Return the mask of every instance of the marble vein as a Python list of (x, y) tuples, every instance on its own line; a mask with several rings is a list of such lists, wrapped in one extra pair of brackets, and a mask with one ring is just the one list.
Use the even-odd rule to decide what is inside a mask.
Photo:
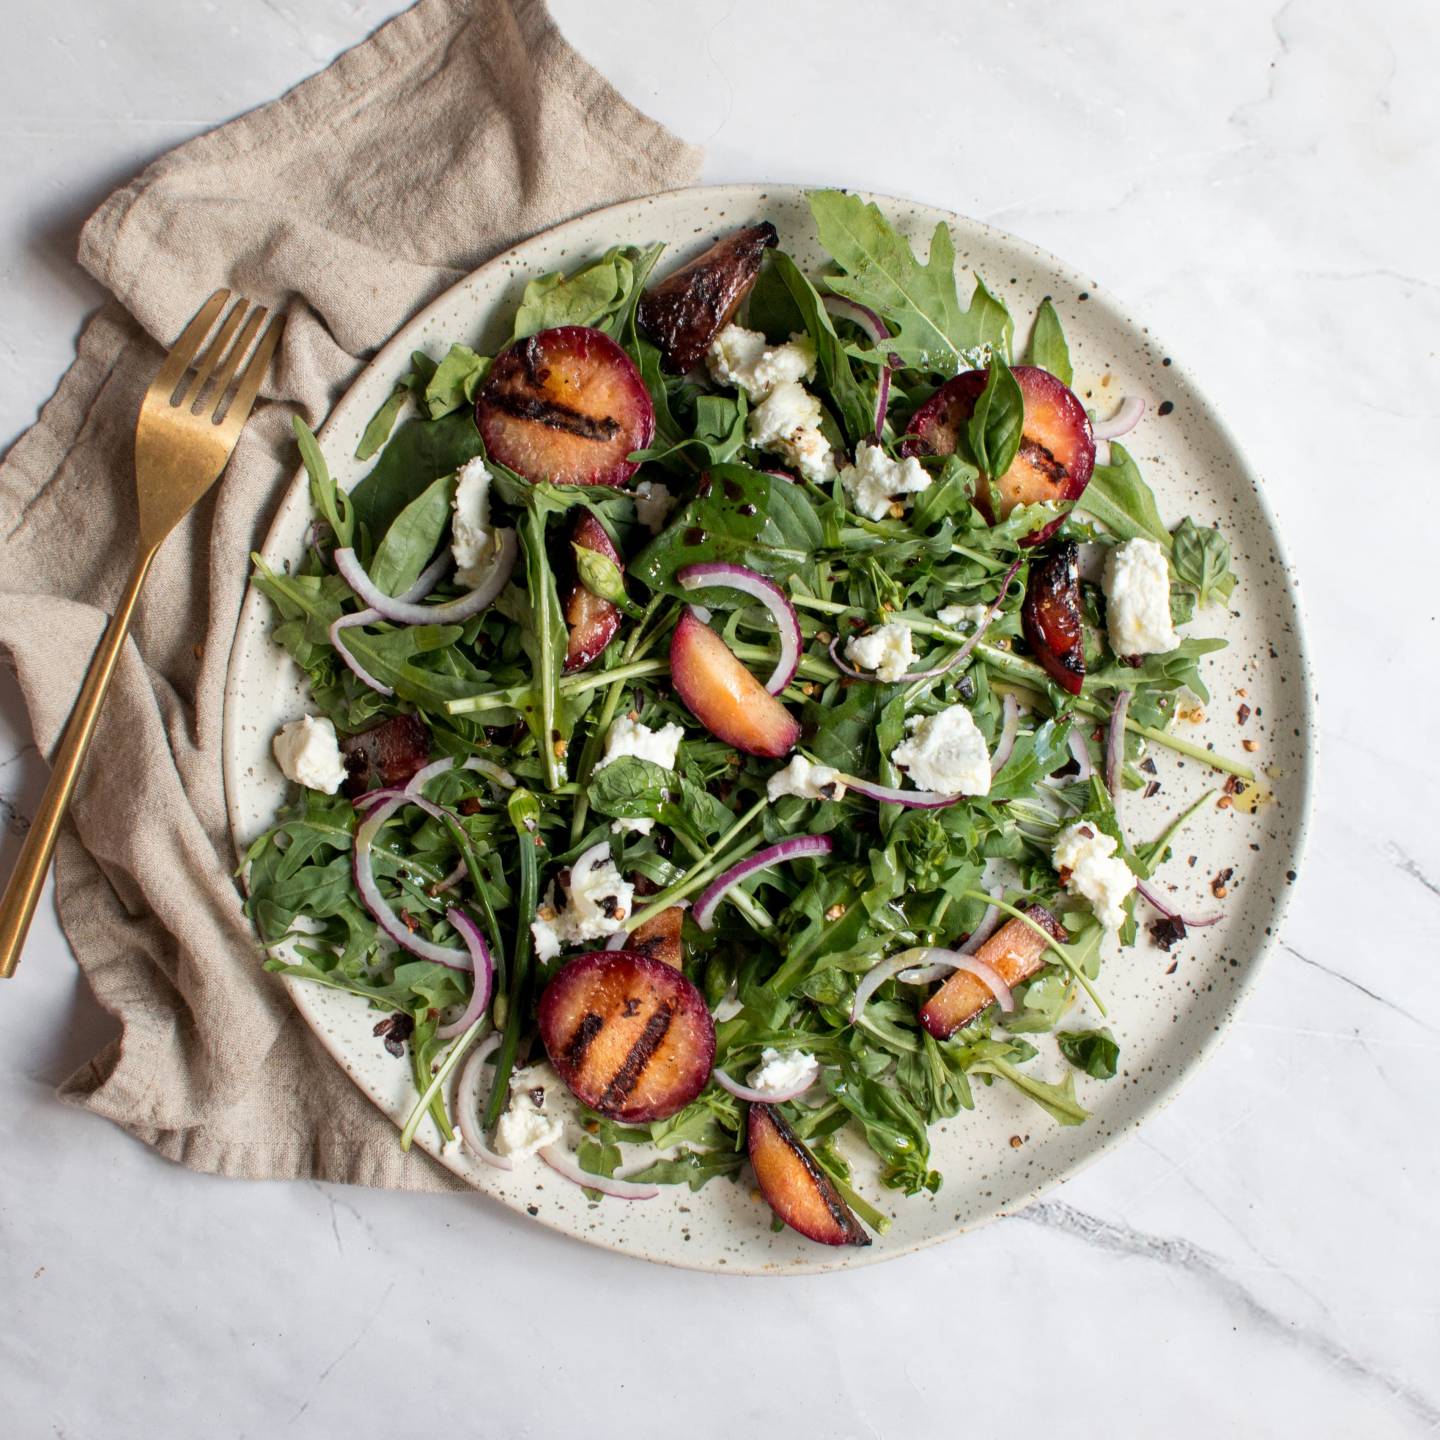
[(1440, 885), (1423, 871), (1417, 862), (1395, 843), (1391, 842), (1389, 848), (1399, 869), (1405, 874), (1415, 880), (1433, 895), (1440, 897)]
[(1287, 1318), (1269, 1307), (1227, 1270), (1222, 1258), (1186, 1239), (1151, 1234), (1114, 1221), (1105, 1220), (1060, 1201), (1040, 1201), (1012, 1217), (1062, 1233), (1096, 1249), (1119, 1256), (1147, 1260), (1185, 1274), (1201, 1284), (1219, 1300), (1274, 1337), (1323, 1359), (1333, 1370), (1384, 1391), (1398, 1406), (1432, 1430), (1440, 1429), (1440, 1400), (1355, 1355), (1331, 1336), (1307, 1324)]
[(300, 1419), (309, 1407), (324, 1382), (346, 1357), (356, 1349), (384, 1309), (399, 1281), (391, 1281), (376, 1306), (355, 1335), (325, 1368), (320, 1372), (310, 1395), (297, 1409), (287, 1423), (293, 1424)]
[(1350, 976), (1307, 956), (1287, 942), (1282, 941), (1280, 947), (1283, 951), (1307, 966), (1324, 974), (1355, 990), (1372, 1001), (1388, 1009), (1430, 1033), (1438, 1033), (1435, 1027), (1395, 1002), (1364, 985)]

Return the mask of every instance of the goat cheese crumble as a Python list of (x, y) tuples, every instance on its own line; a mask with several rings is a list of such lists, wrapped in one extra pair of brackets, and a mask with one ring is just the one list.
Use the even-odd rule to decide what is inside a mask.
[(900, 622), (891, 621), (866, 634), (847, 639), (845, 655), (855, 666), (874, 672), (885, 683), (894, 683), (902, 679), (915, 660), (912, 634), (908, 626)]
[(805, 478), (819, 484), (834, 479), (836, 473), (831, 445), (819, 428), (823, 412), (820, 401), (794, 380), (784, 380), (774, 385), (766, 397), (750, 414), (747, 422), (749, 443), (757, 448), (772, 452), (796, 467)]
[[(678, 747), (684, 736), (684, 730), (678, 723), (668, 723), (656, 731), (628, 715), (620, 715), (607, 731), (604, 756), (594, 767), (595, 773), (622, 757), (631, 756), (649, 761), (667, 770), (673, 770), (676, 763)], [(655, 820), (648, 818), (620, 818), (612, 821), (611, 830), (616, 833), (629, 832), (648, 834), (653, 830)]]
[(962, 704), (955, 704), (932, 716), (912, 717), (907, 723), (908, 737), (891, 752), (891, 762), (905, 772), (915, 786), (944, 794), (987, 795), (992, 781), (991, 760), (983, 738), (968, 708)]
[(638, 521), (649, 529), (652, 534), (657, 534), (664, 528), (670, 513), (678, 503), (666, 485), (660, 482), (647, 480), (641, 482), (635, 487), (634, 500)]
[(583, 852), (572, 865), (568, 879), (561, 885), (565, 897), (563, 906), (555, 906), (553, 885), (531, 926), (537, 957), (543, 961), (553, 959), (561, 950), (592, 940), (605, 938), (619, 930), (632, 910), (634, 886), (621, 876), (610, 855), (609, 842), (602, 841)]
[(857, 446), (855, 461), (840, 472), (840, 480), (857, 513), (871, 520), (878, 521), (888, 516), (895, 497), (924, 491), (932, 484), (932, 477), (914, 457), (897, 460), (890, 458), (880, 445), (863, 442)]
[(456, 565), (455, 579), (460, 585), (472, 588), (478, 585), (489, 569), (494, 547), (494, 533), (491, 528), (489, 494), (492, 477), (483, 460), (477, 457), (467, 461), (458, 473), (455, 495), (452, 502), (452, 551)]
[(1124, 901), (1136, 886), (1136, 877), (1122, 858), (1116, 855), (1117, 844), (1114, 838), (1082, 822), (1075, 822), (1057, 836), (1052, 856), (1054, 866), (1068, 890), (1088, 902), (1097, 919), (1106, 929), (1117, 930), (1125, 921)]
[(749, 1074), (748, 1083), (752, 1088), (766, 1092), (781, 1093), (793, 1091), (798, 1087), (812, 1084), (819, 1071), (819, 1064), (814, 1055), (801, 1050), (782, 1052), (768, 1046), (762, 1052), (760, 1066)]
[(990, 608), (984, 604), (956, 604), (941, 608), (935, 615), (940, 623), (956, 628), (977, 628)]
[(769, 777), (767, 784), (767, 796), (772, 803), (785, 796), (794, 796), (808, 800), (828, 800), (837, 801), (845, 796), (846, 788), (840, 778), (840, 772), (830, 767), (813, 763), (803, 756), (796, 754), (788, 765)]
[(1157, 541), (1138, 536), (1114, 547), (1107, 558), (1103, 576), (1108, 632), (1112, 650), (1121, 657), (1165, 653), (1176, 649), (1181, 642), (1171, 619), (1168, 559)]
[(273, 739), (272, 748), (277, 764), (286, 778), (307, 788), (333, 795), (345, 781), (347, 773), (334, 726), (329, 718), (307, 715), (283, 726)]
[(730, 323), (712, 341), (707, 354), (707, 367), (716, 383), (742, 389), (752, 403), (763, 400), (780, 383), (814, 379), (816, 365), (816, 347), (808, 335), (796, 332), (786, 343), (772, 347), (763, 334)]
[(510, 1081), (510, 1099), (496, 1126), (493, 1146), (498, 1154), (517, 1160), (528, 1158), (547, 1146), (558, 1142), (563, 1136), (563, 1121), (545, 1110), (546, 1090), (552, 1079), (541, 1064), (513, 1072)]

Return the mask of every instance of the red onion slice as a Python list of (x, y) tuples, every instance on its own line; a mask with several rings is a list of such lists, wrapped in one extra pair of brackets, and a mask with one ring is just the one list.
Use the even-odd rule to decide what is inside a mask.
[(385, 685), (368, 672), (354, 657), (340, 638), (340, 633), (343, 629), (368, 625), (381, 619), (380, 613), (371, 607), (349, 615), (343, 615), (331, 624), (327, 632), (330, 643), (342, 661), (363, 684), (387, 698), (394, 695), (393, 689)]
[(1084, 737), (1072, 726), (1067, 739), (1068, 748), (1078, 768), (1076, 783), (1087, 782), (1095, 772)]
[(500, 1155), (485, 1144), (479, 1124), (481, 1097), (478, 1092), (485, 1060), (501, 1042), (503, 1036), (497, 1031), (480, 1042), (463, 1067), (457, 1084), (456, 1099), (457, 1122), (464, 1145), (483, 1162), (501, 1170), (512, 1171), (515, 1165), (509, 1158)]
[(712, 928), (715, 911), (726, 893), (735, 885), (757, 872), (795, 858), (826, 855), (833, 851), (833, 843), (828, 836), (802, 836), (776, 843), (739, 862), (721, 875), (706, 888), (695, 903), (693, 916), (700, 928), (707, 931)]
[(990, 989), (1002, 1011), (1008, 1013), (1015, 1009), (1013, 993), (994, 967), (963, 950), (951, 950), (938, 947), (915, 947), (881, 962), (865, 974), (857, 988), (850, 1012), (851, 1024), (858, 1023), (865, 1005), (881, 984), (892, 977), (910, 985), (930, 983), (953, 971), (964, 970), (976, 975)]
[(953, 805), (964, 797), (960, 794), (949, 795), (927, 790), (885, 787), (870, 781), (845, 775), (840, 778), (847, 789), (875, 801), (922, 809), (937, 809)]
[(365, 572), (353, 550), (347, 547), (336, 550), (334, 556), (336, 568), (363, 604), (377, 612), (380, 617), (397, 624), (412, 625), (460, 623), (487, 609), (507, 583), (517, 559), (518, 544), (514, 530), (504, 529), (497, 532), (498, 548), (493, 564), (480, 584), (467, 594), (452, 601), (432, 606), (386, 596)]
[(712, 1077), (719, 1086), (741, 1100), (751, 1103), (783, 1103), (794, 1099), (811, 1089), (818, 1078), (820, 1067), (816, 1062), (812, 1067), (808, 1078), (802, 1083), (777, 1090), (764, 1090), (740, 1084), (734, 1080), (724, 1071), (717, 1068), (712, 1071)]
[(554, 1145), (539, 1149), (538, 1154), (545, 1164), (564, 1178), (583, 1188), (596, 1191), (613, 1198), (628, 1200), (646, 1200), (656, 1198), (660, 1192), (658, 1186), (646, 1183), (634, 1183), (619, 1177), (606, 1177), (590, 1174), (579, 1167), (578, 1163)]
[(471, 999), (462, 1015), (449, 1024), (437, 1027), (436, 1038), (443, 1040), (451, 1039), (465, 1031), (486, 1012), (493, 996), (494, 980), (494, 962), (483, 933), (471, 918), (458, 908), (452, 907), (447, 912), (447, 919), (464, 940), (472, 961), (475, 976)]
[(1126, 714), (1133, 694), (1126, 688), (1117, 693), (1110, 722), (1106, 748), (1104, 780), (1113, 800), (1118, 803), (1123, 785), (1124, 739)]
[(1018, 701), (1013, 693), (1007, 693), (1003, 697), (1002, 705), (1003, 721), (1001, 734), (991, 758), (992, 774), (998, 774), (1003, 768), (1012, 754), (1018, 730), (1019, 714)]
[(1107, 420), (1094, 422), (1092, 432), (1096, 440), (1109, 441), (1120, 437), (1128, 433), (1139, 423), (1145, 412), (1145, 401), (1138, 397), (1127, 397), (1122, 400), (1113, 414)]
[(975, 975), (990, 989), (1001, 1011), (1005, 1013), (1012, 1013), (1016, 1007), (1012, 991), (996, 968), (974, 955), (959, 955), (957, 951), (958, 962), (955, 970), (965, 970)]
[(412, 933), (381, 894), (373, 870), (371, 855), (373, 840), (385, 822), (405, 804), (418, 803), (429, 811), (429, 802), (418, 801), (402, 792), (372, 806), (355, 834), (352, 861), (354, 883), (366, 908), (384, 933), (399, 946), (414, 955), (462, 971), (472, 971), (474, 962), (469, 951), (439, 945)]
[(1177, 920), (1187, 928), (1205, 928), (1219, 923), (1223, 916), (1218, 914), (1201, 918), (1190, 918), (1163, 902), (1143, 883), (1137, 882), (1135, 888), (1137, 893), (1165, 918)]
[(986, 941), (999, 925), (1001, 918), (1001, 912), (997, 903), (1003, 896), (1005, 887), (997, 885), (991, 888), (992, 903), (988, 906), (976, 928), (966, 940), (958, 948), (958, 953), (962, 955), (973, 954)]
[[(833, 316), (849, 320), (860, 328), (876, 347), (890, 336), (890, 331), (879, 315), (867, 307), (841, 296), (829, 295), (823, 299), (824, 308)], [(873, 439), (877, 445), (881, 442), (888, 406), (892, 364), (896, 364), (898, 356), (887, 356), (888, 363), (882, 363), (879, 371), (877, 396), (873, 426)]]
[(849, 1014), (850, 1024), (857, 1024), (865, 1006), (880, 986), (892, 977), (901, 978), (904, 983), (923, 983), (918, 980), (907, 980), (900, 972), (909, 971), (932, 954), (949, 954), (943, 951), (933, 951), (925, 947), (918, 947), (905, 950), (880, 962), (865, 973), (857, 986)]
[[(495, 762), (472, 756), (461, 763), (461, 768), (483, 774), (499, 787), (505, 789), (514, 789), (517, 783), (513, 775)], [(443, 757), (418, 770), (404, 788), (407, 795), (419, 795), (424, 785), (430, 780), (451, 770), (456, 764), (454, 757)]]
[(763, 605), (775, 622), (780, 639), (780, 654), (775, 667), (764, 688), (773, 695), (780, 694), (789, 684), (798, 669), (803, 641), (796, 612), (783, 591), (772, 581), (747, 567), (721, 562), (708, 562), (685, 566), (675, 572), (675, 579), (687, 592), (704, 588), (731, 589), (748, 596)]
[(794, 484), (798, 483), (795, 475), (785, 471), (776, 469), (767, 469), (760, 472), (766, 475), (786, 482), (790, 484)]
[(455, 867), (439, 884), (434, 887), (433, 894), (438, 895), (446, 893), (459, 884), (465, 878), (467, 871), (467, 866), (463, 858)]

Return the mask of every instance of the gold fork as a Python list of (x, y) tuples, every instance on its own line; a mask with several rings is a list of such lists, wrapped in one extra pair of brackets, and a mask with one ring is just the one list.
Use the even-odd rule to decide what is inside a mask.
[(268, 312), (239, 297), (192, 372), (192, 363), (232, 294), (223, 288), (212, 295), (181, 335), (143, 398), (137, 426), (135, 463), (139, 510), (139, 540), (133, 573), (93, 659), (55, 757), (52, 774), (0, 903), (0, 979), (12, 976), (22, 950), (66, 810), (134, 614), (141, 590), (161, 543), (223, 472), (247, 419), (283, 330), (283, 317), (274, 318), (242, 370), (241, 366)]

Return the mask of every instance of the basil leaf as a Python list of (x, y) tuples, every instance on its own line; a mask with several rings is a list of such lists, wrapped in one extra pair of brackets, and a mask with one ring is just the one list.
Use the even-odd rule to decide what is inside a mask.
[(903, 365), (950, 376), (983, 362), (987, 349), (1008, 356), (1013, 326), (1006, 309), (978, 279), (968, 307), (962, 308), (956, 291), (954, 242), (944, 222), (936, 225), (926, 263), (921, 265), (907, 241), (889, 224), (877, 206), (839, 190), (815, 190), (806, 194), (823, 245), (844, 273), (826, 278), (830, 289), (882, 314), (892, 333), (884, 343), (884, 352), (898, 354)]
[(1001, 477), (1008, 471), (1018, 452), (1023, 432), (1024, 396), (1008, 365), (997, 353), (991, 356), (986, 386), (977, 400), (967, 426), (970, 448), (975, 462), (985, 474)]
[(1067, 1061), (1081, 1071), (1095, 1078), (1102, 1079), (1113, 1078), (1117, 1072), (1119, 1047), (1108, 1027), (1097, 1030), (1066, 1032), (1060, 1032), (1057, 1036), (1058, 1047)]
[(387, 595), (398, 596), (413, 585), (432, 557), (449, 522), (454, 483), (453, 476), (444, 476), (436, 480), (402, 510), (386, 531), (377, 549), (370, 568), (370, 578)]
[(1096, 466), (1090, 481), (1075, 506), (1094, 517), (1113, 535), (1122, 541), (1142, 536), (1157, 540), (1169, 553), (1173, 540), (1162, 519), (1154, 496), (1129, 453), (1116, 441), (1111, 441), (1111, 464)]
[(1045, 298), (1037, 312), (1025, 353), (1025, 363), (1044, 369), (1070, 387), (1073, 380), (1073, 372), (1068, 347), (1058, 315), (1050, 299)]
[(439, 477), (451, 475), (468, 460), (482, 454), (483, 447), (471, 412), (459, 411), (435, 421), (414, 418), (403, 423), (385, 447), (374, 467), (349, 493), (355, 524), (366, 526), (372, 536), (382, 535), (402, 510)]
[(435, 370), (424, 390), (424, 405), (430, 418), (436, 420), (471, 402), (490, 365), (491, 361), (463, 344), (452, 344), (448, 353)]
[(666, 800), (667, 790), (675, 783), (671, 773), (653, 762), (636, 756), (624, 756), (593, 773), (588, 792), (592, 808), (600, 814), (614, 818), (658, 818)]
[(1177, 579), (1194, 589), (1199, 605), (1204, 606), (1213, 598), (1227, 600), (1235, 585), (1236, 578), (1230, 568), (1230, 546), (1218, 529), (1198, 527), (1188, 515), (1173, 532), (1172, 566)]

